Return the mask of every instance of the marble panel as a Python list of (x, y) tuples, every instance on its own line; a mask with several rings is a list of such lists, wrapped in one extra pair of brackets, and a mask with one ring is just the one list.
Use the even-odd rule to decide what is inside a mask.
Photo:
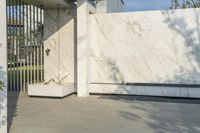
[(124, 13), (93, 14), (89, 16), (90, 26), (90, 59), (91, 63), (90, 68), (90, 82), (99, 83), (157, 83), (180, 84), (200, 84), (200, 17), (200, 9), (186, 9), (163, 11), (150, 11), (146, 12)]
[(63, 83), (74, 83), (75, 81), (75, 47), (75, 21), (74, 17), (75, 13), (73, 9), (48, 9), (44, 11), (44, 36), (45, 34), (44, 41), (44, 72), (45, 80), (47, 81), (53, 79), (57, 81), (62, 80), (63, 80)]

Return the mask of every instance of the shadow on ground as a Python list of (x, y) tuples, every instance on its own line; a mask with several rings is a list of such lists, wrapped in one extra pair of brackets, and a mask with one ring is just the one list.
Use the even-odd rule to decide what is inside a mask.
[(140, 96), (135, 96), (113, 95), (103, 95), (98, 98), (101, 99), (111, 99), (115, 101), (120, 102), (127, 104), (128, 104), (129, 108), (127, 111), (127, 109), (123, 109), (123, 105), (121, 108), (118, 112), (121, 116), (130, 121), (138, 123), (142, 122), (143, 123), (149, 127), (154, 128), (156, 133), (167, 133), (171, 132), (178, 133), (199, 133), (200, 131), (200, 99), (177, 98), (163, 97)]
[(7, 99), (8, 103), (7, 102), (8, 106), (7, 104), (8, 110), (8, 114), (7, 118), (8, 128), (8, 133), (10, 132), (10, 128), (11, 128), (13, 122), (13, 118), (17, 116), (17, 104), (19, 97), (19, 92), (8, 92), (8, 101)]
[(134, 95), (136, 96), (128, 95), (103, 95), (99, 98), (102, 99), (106, 99), (121, 100), (135, 100), (140, 101), (155, 102), (171, 103), (178, 103), (193, 104), (200, 104), (200, 99), (198, 98), (186, 98), (170, 97), (161, 97), (157, 96), (159, 97), (153, 96), (138, 96)]

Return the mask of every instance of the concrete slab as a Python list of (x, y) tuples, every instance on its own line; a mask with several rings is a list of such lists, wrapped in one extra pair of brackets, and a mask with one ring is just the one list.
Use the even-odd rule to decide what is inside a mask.
[[(75, 95), (72, 95), (63, 99), (33, 98), (28, 97), (26, 93), (24, 94), (9, 93), (8, 111), (9, 123), (9, 133), (65, 133), (67, 132), (72, 133), (142, 133), (180, 133), (200, 133), (200, 120), (199, 116), (200, 108), (200, 99), (186, 100), (188, 99), (177, 99), (159, 98), (149, 97), (127, 96), (99, 95), (92, 95), (86, 98), (79, 98)], [(190, 110), (193, 114), (189, 114)]]

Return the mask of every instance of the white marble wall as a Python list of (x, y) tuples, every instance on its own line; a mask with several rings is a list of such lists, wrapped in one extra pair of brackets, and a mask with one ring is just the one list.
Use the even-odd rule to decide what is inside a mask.
[(145, 83), (170, 83), (193, 84), (200, 84), (200, 26), (200, 9), (184, 9), (186, 10), (168, 11), (163, 12), (159, 11), (132, 13), (110, 14), (100, 14), (90, 15), (91, 27), (90, 37), (91, 47), (91, 62), (92, 60), (91, 82), (118, 83), (126, 82)]
[(63, 83), (70, 83), (74, 84), (76, 78), (75, 77), (75, 48), (76, 50), (75, 42), (76, 41), (75, 34), (75, 21), (74, 17), (75, 13), (74, 10), (70, 9), (59, 9), (48, 9), (44, 11), (44, 36), (45, 34), (44, 41), (44, 72), (45, 80), (47, 81), (51, 79), (53, 79), (57, 81), (63, 79), (64, 77)]
[[(90, 82), (98, 84), (92, 85), (91, 92), (96, 92), (93, 90), (98, 89), (95, 91), (106, 89), (105, 83), (117, 83), (121, 84), (128, 83), (156, 83), (179, 84), (200, 84), (200, 17), (200, 9), (182, 9), (174, 11), (152, 11), (144, 12), (126, 13), (104, 14), (98, 14), (90, 15), (90, 43), (91, 47), (90, 52), (91, 63), (90, 68), (91, 73)], [(112, 92), (117, 92), (121, 87), (110, 86), (114, 89)], [(101, 83), (105, 85), (97, 85)]]
[(88, 82), (90, 77), (89, 75), (90, 73), (90, 60), (89, 62), (90, 52), (89, 53), (90, 48), (89, 37), (88, 32), (90, 27), (89, 26), (89, 13), (93, 13), (95, 12), (95, 8), (86, 0), (78, 0), (77, 3), (77, 43), (77, 95), (80, 97), (87, 97), (89, 94), (89, 88), (90, 83)]
[[(0, 10), (1, 14), (0, 21), (0, 80), (5, 82), (5, 86), (7, 82), (7, 53), (6, 32), (6, 0), (0, 0)], [(7, 131), (7, 90), (5, 87), (4, 90), (0, 90), (0, 133), (6, 133)]]

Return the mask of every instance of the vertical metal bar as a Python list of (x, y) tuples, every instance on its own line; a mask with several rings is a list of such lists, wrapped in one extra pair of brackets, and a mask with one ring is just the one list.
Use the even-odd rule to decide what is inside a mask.
[(32, 9), (33, 15), (33, 83), (35, 83), (36, 75), (36, 66), (35, 68), (36, 64), (36, 39), (35, 39), (37, 32), (36, 33), (36, 28), (35, 23), (36, 25), (35, 20), (35, 6), (33, 6), (33, 11)]
[(13, 74), (14, 82), (14, 90), (15, 92), (17, 88), (16, 87), (16, 57), (17, 59), (16, 54), (16, 10), (15, 12), (16, 8), (16, 0), (14, 0), (14, 4), (13, 9), (14, 10), (13, 17), (13, 22), (14, 20), (13, 27), (14, 32), (13, 37), (14, 37), (13, 40), (14, 41), (13, 45), (14, 47), (13, 51), (14, 61), (13, 68), (13, 72), (14, 76)]
[[(41, 40), (39, 40), (40, 42), (40, 83), (42, 80), (42, 42), (41, 38), (42, 40), (41, 35), (39, 39)], [(41, 7), (39, 9), (39, 22), (42, 26), (41, 15), (42, 17)]]
[(18, 40), (17, 38), (18, 45), (17, 52), (18, 57), (17, 64), (17, 71), (18, 69), (17, 73), (17, 77), (18, 87), (18, 91), (21, 91), (20, 85), (21, 87), (21, 80), (20, 82), (21, 77), (20, 66), (21, 65), (20, 62), (21, 64), (20, 57), (20, 43), (21, 37), (20, 32), (21, 28), (20, 21), (21, 20), (20, 16), (21, 18), (20, 13), (20, 0), (17, 0), (17, 14), (18, 12), (17, 19), (18, 19), (17, 22), (18, 23), (17, 26), (17, 33), (18, 31), (17, 36)]
[(30, 13), (29, 11), (30, 15), (29, 13), (30, 17), (30, 29), (29, 27), (30, 34), (29, 32), (30, 38), (30, 48), (29, 46), (30, 50), (30, 67), (29, 65), (30, 71), (30, 82), (32, 85), (32, 78), (33, 80), (32, 75), (32, 68), (33, 70), (32, 66), (33, 62), (32, 57), (33, 56), (32, 51), (32, 45), (33, 47), (32, 40), (32, 5), (29, 6), (30, 10), (29, 8)]
[(40, 37), (39, 32), (39, 25), (40, 27), (38, 20), (38, 7), (36, 7), (36, 25), (38, 32), (37, 38), (36, 43), (37, 41), (36, 45), (37, 43), (37, 61), (36, 59), (37, 63), (35, 64), (37, 64), (36, 68), (37, 72), (36, 70), (37, 74), (36, 78), (37, 77), (36, 83), (37, 82), (38, 84), (39, 80), (39, 70), (40, 72), (39, 65), (39, 50), (40, 46), (39, 41), (39, 35)]
[(24, 52), (23, 55), (24, 53), (23, 60), (23, 91), (25, 91), (26, 77), (25, 78), (26, 74), (25, 71), (26, 73), (26, 55), (27, 57), (26, 50), (25, 36), (26, 38), (25, 33), (25, 5), (23, 1), (22, 3), (22, 10), (23, 8), (22, 13), (23, 11), (22, 15), (22, 19), (23, 31), (22, 30), (23, 34), (22, 32), (23, 38), (23, 45), (24, 49), (23, 47)]
[(14, 40), (13, 47), (14, 45), (13, 54), (14, 58), (13, 67), (13, 72), (14, 76), (13, 74), (14, 82), (14, 91), (16, 91), (16, 18), (15, 20), (16, 16), (16, 10), (15, 12), (16, 8), (16, 0), (14, 0), (14, 4), (13, 9), (14, 10), (13, 17), (13, 23), (14, 21), (13, 26), (14, 33), (13, 36), (13, 42)]
[(20, 57), (19, 55), (20, 59), (19, 57), (20, 62), (19, 66), (21, 66), (19, 68), (20, 74), (19, 78), (20, 76), (20, 91), (23, 91), (23, 86), (22, 88), (23, 83), (22, 79), (23, 80), (22, 70), (23, 72), (22, 57), (23, 53), (24, 55), (23, 51), (24, 53), (23, 48), (23, 42), (22, 27), (23, 29), (22, 24), (22, 14), (23, 16), (22, 11), (22, 6), (23, 8), (22, 4), (22, 0), (19, 0), (19, 23), (20, 27), (19, 32), (20, 39), (19, 46), (19, 53)]
[[(44, 40), (42, 35), (42, 81), (44, 81), (44, 45), (43, 40)], [(42, 8), (42, 16), (41, 14), (42, 22), (43, 27), (44, 25), (44, 10)], [(43, 32), (44, 32), (44, 31), (43, 30)]]
[(16, 63), (15, 67), (16, 79), (16, 91), (19, 91), (19, 61), (18, 63), (19, 59), (19, 26), (18, 28), (19, 24), (19, 21), (18, 23), (19, 19), (19, 15), (18, 17), (19, 13), (18, 6), (18, 0), (16, 0), (15, 13), (16, 13), (15, 16), (16, 14), (15, 20), (16, 18), (16, 25), (15, 23), (16, 27)]
[(15, 19), (14, 17), (15, 21), (15, 26), (14, 24), (15, 28), (15, 68), (14, 66), (15, 72), (15, 87), (16, 85), (15, 91), (19, 90), (18, 89), (18, 81), (17, 83), (18, 77), (17, 78), (18, 74), (17, 73), (18, 69), (17, 71), (18, 59), (18, 55), (17, 51), (18, 47), (18, 26), (17, 28), (18, 25), (17, 20), (18, 22), (17, 14), (18, 16), (17, 9), (17, 0), (15, 0)]
[(16, 59), (17, 57), (16, 62), (16, 83), (17, 84), (16, 88), (17, 86), (16, 91), (19, 91), (19, 13), (18, 4), (18, 0), (16, 0), (16, 7), (15, 5), (16, 11), (15, 10), (16, 14)]
[(34, 6), (32, 6), (32, 13), (31, 11), (32, 15), (32, 41), (33, 39), (32, 44), (32, 52), (33, 50), (32, 54), (33, 52), (32, 57), (32, 73), (33, 71), (32, 75), (33, 73), (32, 78), (32, 82), (34, 85), (35, 75), (35, 24), (34, 20), (35, 22), (34, 17), (35, 17)]
[[(39, 49), (39, 63), (40, 67), (39, 68), (40, 72), (39, 79), (40, 83), (42, 80), (42, 66), (41, 59), (42, 53), (41, 55), (42, 51), (42, 47), (41, 38), (41, 34), (39, 37), (39, 42), (38, 42), (40, 46)], [(38, 8), (38, 22), (41, 26), (41, 8), (42, 7)]]
[(28, 31), (29, 27), (29, 15), (30, 17), (29, 12), (29, 5), (26, 5), (26, 30), (25, 28), (26, 32), (26, 47), (27, 45), (26, 49), (27, 53), (26, 60), (26, 81), (28, 86), (29, 82), (29, 62), (30, 64), (29, 60), (30, 56), (29, 51), (29, 46), (30, 42), (29, 35), (29, 29)]
[(10, 54), (11, 58), (11, 62), (10, 66), (11, 74), (11, 80), (12, 78), (11, 82), (12, 86), (12, 91), (14, 91), (15, 90), (14, 85), (15, 84), (14, 81), (14, 57), (15, 59), (14, 54), (14, 48), (15, 50), (14, 42), (15, 38), (14, 37), (15, 32), (14, 27), (14, 0), (10, 0), (12, 1), (11, 14), (11, 32), (12, 30), (11, 37), (11, 47), (10, 45), (11, 49), (11, 56)]
[(12, 46), (13, 44), (13, 48), (12, 51), (13, 49), (12, 54), (12, 68), (13, 72), (12, 70), (13, 84), (13, 91), (17, 90), (16, 89), (15, 73), (15, 33), (16, 35), (15, 30), (15, 1), (13, 0), (12, 13), (12, 17), (13, 23), (12, 24), (13, 28), (12, 26), (13, 30), (13, 39), (12, 37), (13, 41), (12, 39), (13, 43)]
[(10, 58), (9, 57), (10, 61), (9, 68), (10, 75), (9, 76), (10, 82), (10, 86), (9, 90), (12, 91), (13, 89), (13, 85), (12, 70), (12, 42), (13, 44), (12, 37), (13, 32), (12, 27), (12, 8), (13, 2), (14, 1), (10, 0), (10, 5), (9, 9), (10, 13), (10, 25), (9, 23), (10, 31), (10, 56), (9, 54)]
[[(41, 54), (40, 52), (41, 56), (40, 54), (41, 66), (41, 73), (40, 71), (41, 77), (41, 81), (45, 80), (44, 79), (44, 51), (43, 38), (43, 34), (40, 41), (41, 41)], [(40, 13), (40, 22), (43, 27), (44, 25), (43, 24), (43, 20), (44, 12), (41, 6)], [(43, 28), (44, 30), (44, 27)]]

